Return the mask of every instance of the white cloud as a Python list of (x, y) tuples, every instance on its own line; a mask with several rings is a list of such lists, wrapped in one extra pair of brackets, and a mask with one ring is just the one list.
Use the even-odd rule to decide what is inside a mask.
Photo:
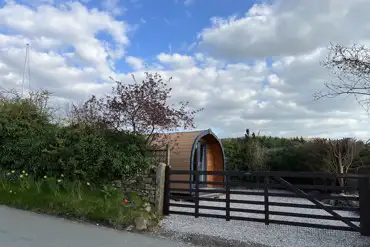
[(101, 1), (102, 8), (109, 12), (116, 16), (122, 15), (126, 10), (122, 5), (123, 4), (119, 1), (121, 0), (105, 0)]
[[(212, 56), (208, 53), (181, 54), (164, 51), (156, 55), (156, 60), (148, 66), (148, 70), (161, 73), (164, 78), (174, 77), (170, 84), (173, 89), (172, 101), (189, 100), (193, 108), (205, 107), (203, 111), (195, 118), (199, 128), (215, 128), (220, 136), (231, 136), (242, 135), (246, 127), (262, 134), (296, 136), (356, 136), (362, 138), (369, 136), (369, 117), (355, 101), (350, 99), (331, 99), (314, 102), (312, 94), (321, 88), (324, 82), (330, 79), (326, 70), (319, 66), (319, 62), (326, 54), (327, 40), (349, 43), (357, 39), (370, 41), (370, 37), (365, 10), (367, 1), (328, 1), (324, 3), (317, 1), (289, 1), (276, 1), (269, 5), (265, 4), (255, 5), (245, 16), (227, 20), (223, 18), (213, 19), (214, 26), (203, 30), (200, 36), (203, 46), (210, 48)], [(26, 43), (31, 43), (31, 80), (32, 88), (46, 88), (53, 92), (58, 102), (73, 101), (81, 101), (91, 94), (103, 95), (110, 90), (113, 82), (108, 80), (109, 76), (132, 83), (131, 72), (120, 73), (119, 68), (115, 68), (115, 61), (122, 59), (132, 67), (138, 80), (142, 77), (143, 61), (140, 57), (125, 56), (129, 43), (127, 32), (131, 29), (125, 22), (119, 21), (110, 13), (88, 8), (82, 4), (69, 2), (58, 6), (42, 5), (33, 8), (20, 4), (9, 3), (0, 8), (0, 25), (11, 32), (0, 32), (0, 86), (20, 88)], [(281, 29), (284, 22), (287, 30)], [(273, 57), (272, 62), (265, 59)], [(340, 32), (335, 31), (340, 26)], [(243, 58), (237, 61), (233, 58)]]
[[(95, 9), (90, 10), (78, 2), (69, 2), (58, 8), (48, 5), (44, 5), (38, 6), (35, 10), (23, 5), (15, 4), (6, 4), (0, 11), (0, 25), (13, 31), (30, 39), (37, 39), (41, 37), (51, 40), (56, 40), (62, 44), (62, 48), (72, 48), (79, 57), (85, 62), (98, 67), (104, 73), (109, 72), (108, 62), (111, 53), (120, 53), (123, 55), (122, 49), (129, 43), (126, 33), (129, 27), (123, 22), (117, 21), (108, 15)], [(102, 41), (97, 39), (96, 36), (100, 32), (106, 32), (113, 40), (113, 46), (108, 50)]]
[(140, 69), (144, 68), (144, 63), (142, 59), (135, 57), (131, 56), (127, 56), (129, 57), (126, 57), (126, 63), (127, 63), (135, 70), (140, 70)]
[[(27, 4), (33, 6), (38, 6), (42, 4), (55, 4), (55, 1), (53, 0), (22, 0), (18, 1), (18, 2)], [(17, 1), (11, 0), (5, 0), (6, 3), (13, 3)]]
[[(80, 97), (84, 94), (78, 90), (72, 91), (75, 85), (85, 85), (85, 89), (94, 86), (97, 81), (104, 81), (114, 74), (114, 61), (123, 56), (125, 48), (129, 43), (127, 36), (128, 27), (126, 23), (114, 19), (106, 13), (100, 12), (96, 9), (89, 9), (78, 2), (69, 2), (58, 6), (42, 5), (33, 8), (14, 3), (5, 4), (0, 10), (0, 25), (13, 34), (0, 33), (0, 63), (5, 66), (0, 76), (7, 79), (1, 81), (0, 85), (4, 87), (20, 87), (25, 53), (25, 44), (30, 43), (30, 54), (31, 80), (33, 88), (48, 88), (59, 96), (75, 99)], [(111, 37), (108, 46), (107, 41), (99, 40), (97, 34), (101, 32), (105, 32), (107, 37)], [(100, 87), (105, 84), (96, 84)]]
[(176, 54), (172, 54), (160, 53), (157, 57), (158, 60), (164, 64), (168, 65), (173, 68), (190, 68), (194, 66), (194, 62), (192, 57), (175, 53)]
[(208, 28), (203, 29), (199, 36), (201, 45), (213, 53), (219, 56), (236, 58), (271, 57), (276, 56), (297, 54), (303, 52), (308, 52), (318, 47), (326, 46), (331, 42), (335, 42), (346, 43), (352, 41), (359, 41), (363, 39), (367, 39), (370, 28), (370, 22), (367, 11), (370, 7), (370, 2), (366, 0), (329, 0), (325, 1), (319, 0), (277, 0), (269, 4), (264, 3), (256, 4), (244, 14), (245, 16), (237, 17), (233, 16), (228, 18), (216, 17), (212, 18), (212, 26)]

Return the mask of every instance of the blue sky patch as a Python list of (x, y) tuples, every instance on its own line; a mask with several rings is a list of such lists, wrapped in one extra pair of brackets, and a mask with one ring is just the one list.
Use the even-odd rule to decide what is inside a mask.
[[(254, 1), (236, 0), (229, 4), (225, 4), (225, 0), (194, 0), (190, 5), (185, 5), (183, 0), (153, 1), (155, 0), (141, 0), (129, 1), (122, 2), (126, 9), (123, 15), (115, 18), (126, 21), (132, 25), (138, 25), (138, 29), (130, 34), (131, 45), (128, 49), (127, 55), (139, 57), (150, 60), (158, 54), (162, 52), (188, 54), (192, 54), (200, 51), (193, 45), (197, 40), (197, 34), (201, 32), (203, 28), (211, 25), (210, 19), (215, 16), (222, 17), (227, 17), (233, 15), (243, 15), (254, 3)], [(134, 7), (140, 3), (140, 8)]]

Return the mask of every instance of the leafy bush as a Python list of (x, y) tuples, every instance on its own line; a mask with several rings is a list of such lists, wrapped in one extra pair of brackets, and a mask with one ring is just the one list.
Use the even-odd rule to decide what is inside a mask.
[(51, 176), (62, 173), (69, 179), (87, 179), (102, 183), (116, 179), (120, 179), (139, 175), (144, 170), (148, 168), (151, 160), (146, 151), (144, 138), (139, 134), (132, 134), (120, 131), (82, 125), (64, 126), (53, 123), (47, 111), (34, 98), (22, 99), (18, 97), (8, 98), (2, 97), (0, 103), (0, 167), (11, 170), (13, 169), (31, 171), (38, 177), (46, 175)]
[(116, 179), (126, 178), (138, 176), (149, 167), (151, 161), (146, 151), (144, 139), (140, 136), (121, 132), (104, 130), (100, 131), (86, 127), (70, 127), (62, 129), (62, 133), (57, 140), (58, 146), (52, 147), (45, 151), (50, 154), (59, 165), (60, 169), (69, 177), (74, 179), (83, 178), (88, 178), (95, 181), (110, 181)]

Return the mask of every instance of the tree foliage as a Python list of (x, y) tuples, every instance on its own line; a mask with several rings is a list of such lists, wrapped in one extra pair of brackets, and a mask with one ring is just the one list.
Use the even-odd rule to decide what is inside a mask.
[(193, 110), (189, 110), (189, 102), (180, 102), (176, 105), (170, 103), (172, 88), (168, 87), (168, 82), (164, 81), (159, 73), (153, 73), (145, 72), (145, 79), (139, 82), (133, 76), (133, 83), (127, 84), (120, 81), (116, 81), (116, 86), (112, 88), (111, 94), (105, 97), (101, 98), (93, 96), (81, 106), (73, 106), (72, 119), (73, 123), (85, 123), (103, 126), (116, 130), (129, 132), (146, 136), (147, 145), (150, 145), (157, 133), (167, 133), (178, 129), (179, 128), (185, 129), (194, 128), (194, 115), (203, 109)]
[[(352, 138), (345, 138), (337, 140), (318, 139), (308, 140), (299, 137), (291, 138), (283, 138), (255, 135), (255, 142), (246, 141), (247, 134), (245, 137), (233, 138), (227, 138), (222, 140), (227, 160), (228, 167), (233, 170), (235, 169), (242, 170), (259, 170), (286, 171), (327, 172), (343, 172), (356, 171), (357, 167), (370, 166), (370, 149), (369, 145)], [(254, 166), (250, 158), (257, 154), (255, 144), (258, 143), (259, 147), (264, 150), (264, 166)], [(253, 140), (253, 136), (249, 139)], [(249, 148), (245, 147), (249, 144)]]
[(262, 145), (261, 142), (262, 138), (260, 138), (253, 132), (251, 135), (249, 129), (246, 129), (246, 132), (244, 138), (234, 138), (224, 139), (223, 142), (226, 154), (228, 166), (229, 169), (256, 171), (264, 171), (269, 169), (267, 165), (267, 148)]

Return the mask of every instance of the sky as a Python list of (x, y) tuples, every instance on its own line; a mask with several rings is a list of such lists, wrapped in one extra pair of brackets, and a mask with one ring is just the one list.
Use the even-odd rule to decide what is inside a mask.
[(211, 129), (221, 137), (242, 136), (247, 128), (261, 135), (292, 137), (296, 136), (337, 138), (352, 137), (369, 140), (369, 114), (351, 97), (341, 97), (314, 101), (313, 94), (323, 89), (324, 83), (335, 79), (319, 63), (327, 56), (329, 43), (339, 43), (343, 45), (358, 43), (366, 45), (370, 43), (370, 19), (367, 11), (370, 7), (370, 0), (271, 0), (267, 1), (223, 0), (76, 0), (69, 1), (53, 0), (0, 0), (0, 87), (21, 89), (26, 43), (30, 44), (29, 52), (30, 82), (32, 90), (47, 89), (53, 93), (53, 103), (67, 107), (70, 102), (81, 103), (91, 95), (102, 96), (109, 93), (114, 83), (109, 77), (132, 84), (132, 73), (139, 79), (146, 70), (158, 72), (165, 78), (173, 77), (169, 85), (173, 88), (171, 103), (188, 100), (192, 109), (205, 108), (195, 118), (197, 129)]

